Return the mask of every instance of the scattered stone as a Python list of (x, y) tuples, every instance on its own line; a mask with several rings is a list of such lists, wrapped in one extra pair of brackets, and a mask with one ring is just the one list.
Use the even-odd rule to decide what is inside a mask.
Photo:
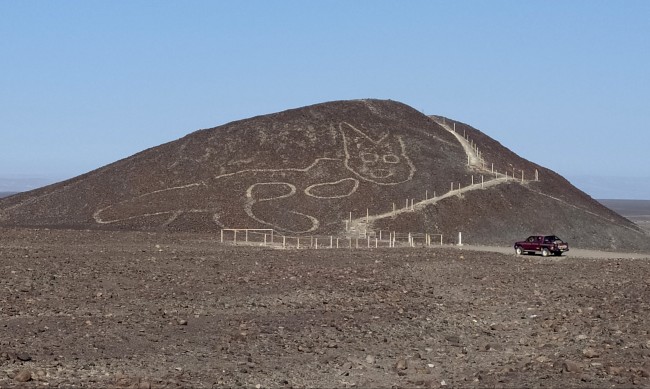
[(399, 359), (396, 363), (395, 368), (398, 370), (405, 370), (408, 368), (408, 364), (406, 359)]
[(577, 362), (569, 360), (565, 360), (562, 364), (562, 371), (566, 372), (575, 373), (579, 372), (582, 370), (582, 366)]
[(608, 375), (618, 376), (619, 375), (624, 372), (625, 369), (623, 367), (613, 366), (607, 366), (605, 370)]
[(131, 385), (132, 383), (128, 376), (127, 376), (121, 372), (117, 372), (114, 376), (115, 387), (126, 387)]
[[(123, 270), (123, 278), (110, 278), (111, 283), (100, 282), (101, 268), (85, 268), (93, 277), (78, 277), (67, 271), (59, 282), (32, 296), (13, 292), (17, 286), (6, 282), (12, 295), (1, 295), (10, 304), (0, 304), (2, 315), (16, 315), (20, 320), (0, 322), (0, 386), (108, 387), (136, 389), (196, 387), (258, 387), (351, 386), (353, 380), (358, 388), (378, 386), (440, 388), (443, 378), (447, 387), (631, 387), (634, 381), (640, 389), (650, 384), (650, 355), (644, 346), (650, 338), (643, 316), (647, 294), (626, 287), (594, 290), (593, 304), (606, 313), (606, 320), (594, 320), (594, 314), (575, 315), (576, 306), (590, 299), (577, 297), (585, 288), (569, 288), (576, 280), (564, 276), (560, 289), (544, 284), (539, 290), (555, 292), (547, 296), (544, 318), (534, 325), (518, 316), (527, 305), (513, 307), (509, 292), (534, 305), (528, 288), (539, 274), (516, 273), (525, 278), (506, 285), (507, 295), (495, 285), (496, 292), (470, 293), (479, 290), (455, 278), (449, 290), (432, 283), (419, 284), (404, 298), (401, 285), (411, 283), (412, 271), (381, 279), (392, 263), (370, 275), (370, 270), (345, 264), (339, 272), (330, 264), (322, 268), (317, 266), (329, 253), (305, 252), (306, 256), (319, 259), (296, 266), (290, 250), (280, 272), (276, 263), (261, 261), (254, 276), (259, 286), (275, 292), (261, 297), (257, 288), (244, 295), (221, 295), (221, 283), (233, 281), (225, 262), (209, 262), (197, 272), (180, 277), (171, 261), (152, 271), (161, 281), (146, 281), (159, 289), (143, 290), (131, 283), (132, 271), (150, 263), (142, 261)], [(488, 261), (474, 261), (467, 265), (484, 267), (472, 272), (476, 274), (503, 262), (489, 279), (499, 280), (508, 263), (507, 258), (496, 257)], [(321, 316), (320, 296), (353, 282), (351, 296), (331, 295), (332, 312)], [(105, 285), (116, 293), (117, 298), (106, 306), (96, 304), (97, 285)], [(621, 280), (621, 274), (604, 274), (605, 282), (591, 276), (577, 281), (601, 286)], [(222, 308), (224, 299), (232, 303), (232, 310), (212, 320), (206, 312)], [(419, 319), (410, 323), (395, 313), (400, 304)], [(155, 298), (166, 292), (165, 298), (131, 306), (128, 302), (141, 296)], [(204, 347), (192, 347), (211, 330), (223, 333), (207, 340)], [(281, 280), (288, 273), (302, 272), (295, 285)], [(253, 252), (238, 250), (233, 255), (274, 255), (275, 251)], [(383, 252), (361, 253), (361, 265)], [(158, 355), (152, 360), (148, 353), (158, 336)], [(537, 268), (535, 256), (520, 265), (527, 269)], [(551, 329), (570, 322), (570, 331), (555, 333)], [(301, 351), (325, 349), (324, 357), (297, 352)], [(275, 291), (287, 301), (281, 309), (276, 307)], [(454, 293), (462, 293), (465, 304), (458, 309)], [(146, 329), (146, 339), (134, 337), (141, 327)], [(70, 290), (81, 290), (79, 298), (66, 297)], [(234, 276), (253, 273), (245, 267), (234, 272)], [(279, 315), (288, 312), (302, 316), (296, 320)], [(64, 346), (56, 338), (79, 339)], [(448, 304), (447, 313), (440, 313), (437, 303)], [(203, 263), (191, 255), (188, 248), (188, 263)], [(439, 254), (439, 264), (446, 263), (449, 254)], [(609, 327), (616, 325), (624, 331), (617, 335)], [(625, 299), (617, 294), (620, 289), (631, 295)], [(242, 339), (239, 331), (248, 331), (252, 335)], [(307, 283), (305, 288), (295, 289), (298, 282)], [(267, 307), (255, 313), (248, 307)], [(428, 252), (420, 254), (422, 262), (428, 259)], [(483, 306), (492, 297), (496, 304)], [(280, 324), (287, 326), (283, 331), (276, 332)], [(30, 368), (23, 378), (17, 373)], [(368, 289), (372, 299), (360, 292)], [(69, 283), (82, 278), (82, 285)], [(56, 301), (48, 297), (47, 292), (57, 296)], [(66, 320), (51, 320), (49, 314)], [(38, 330), (51, 325), (43, 335)], [(214, 295), (206, 295), (204, 289), (214, 291)], [(375, 312), (381, 312), (380, 319), (374, 319)], [(194, 313), (208, 320), (194, 319)], [(242, 282), (233, 287), (246, 288)], [(196, 326), (198, 332), (187, 335)], [(432, 266), (423, 262), (417, 266)]]
[(138, 387), (138, 389), (151, 389), (151, 383), (148, 381), (141, 381)]
[(600, 356), (600, 355), (598, 352), (591, 348), (587, 348), (582, 351), (583, 355), (587, 358), (596, 358)]
[(31, 380), (31, 371), (27, 369), (22, 369), (24, 370), (19, 371), (13, 378), (15, 381), (20, 382), (27, 382)]
[(20, 286), (19, 286), (18, 290), (21, 292), (30, 292), (32, 289), (32, 285), (31, 283), (27, 283)]
[(450, 343), (453, 345), (460, 345), (460, 338), (457, 336), (447, 336), (445, 339)]
[(484, 349), (487, 351), (493, 351), (498, 350), (498, 346), (496, 344), (492, 343), (489, 343), (485, 345)]
[(491, 324), (490, 325), (490, 329), (494, 331), (499, 331), (503, 330), (504, 326), (502, 324), (498, 323), (493, 323)]

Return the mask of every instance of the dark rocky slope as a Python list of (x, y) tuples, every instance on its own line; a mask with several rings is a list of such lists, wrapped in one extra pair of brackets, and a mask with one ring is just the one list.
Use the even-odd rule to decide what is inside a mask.
[[(509, 173), (510, 180), (483, 189), (479, 188), (415, 207), (413, 212), (401, 212), (377, 220), (365, 229), (443, 233), (448, 241), (460, 230), (474, 243), (505, 243), (533, 232), (551, 232), (565, 237), (575, 245), (593, 248), (648, 249), (648, 237), (634, 224), (598, 203), (554, 172), (521, 158), (479, 131), (456, 121), (456, 134), (464, 134), (480, 152), (481, 165), (468, 166), (468, 155), (455, 135), (448, 130), (455, 122), (441, 117), (429, 117), (401, 103), (381, 100), (357, 100), (325, 103), (247, 119), (192, 133), (178, 140), (152, 148), (70, 180), (0, 200), (0, 225), (40, 227), (188, 231), (217, 231), (222, 228), (272, 228), (281, 233), (315, 235), (346, 234), (346, 221), (352, 215), (356, 222), (364, 216), (381, 214), (404, 206), (410, 198), (414, 203), (449, 192), (452, 184), (464, 186), (494, 178), (492, 170)], [(537, 169), (539, 181), (534, 180)]]

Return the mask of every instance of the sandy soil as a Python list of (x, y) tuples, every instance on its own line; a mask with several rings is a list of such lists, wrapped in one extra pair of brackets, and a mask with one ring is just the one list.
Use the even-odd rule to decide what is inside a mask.
[[(617, 252), (594, 250), (575, 248), (570, 248), (569, 252), (564, 253), (562, 259), (575, 258), (610, 259), (643, 259), (650, 260), (650, 254), (646, 253), (633, 253)], [(454, 248), (460, 250), (480, 251), (507, 254), (514, 254), (514, 247), (496, 246), (474, 245), (450, 246), (445, 247)]]
[(46, 230), (0, 229), (0, 387), (130, 387), (134, 388), (225, 387), (515, 387), (650, 387), (650, 262), (646, 259), (602, 259), (578, 258), (573, 250), (567, 257), (549, 259), (456, 248), (279, 250), (266, 248), (224, 246), (208, 235)]

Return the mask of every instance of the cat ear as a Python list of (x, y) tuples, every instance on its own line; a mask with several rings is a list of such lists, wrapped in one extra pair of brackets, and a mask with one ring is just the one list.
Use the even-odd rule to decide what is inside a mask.
[(351, 142), (358, 143), (362, 141), (368, 141), (376, 145), (384, 141), (389, 135), (387, 132), (378, 139), (374, 139), (369, 136), (365, 133), (359, 129), (346, 122), (339, 123), (339, 127), (344, 138), (344, 140)]

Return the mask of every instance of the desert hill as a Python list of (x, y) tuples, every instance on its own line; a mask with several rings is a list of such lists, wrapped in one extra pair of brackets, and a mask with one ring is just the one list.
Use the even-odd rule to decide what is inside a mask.
[(400, 102), (377, 100), (355, 100), (330, 102), (251, 118), (192, 133), (180, 139), (144, 151), (73, 179), (0, 200), (0, 225), (15, 226), (216, 232), (222, 228), (272, 228), (281, 233), (311, 235), (372, 233), (381, 230), (440, 233), (450, 242), (460, 230), (468, 240), (477, 243), (505, 244), (534, 232), (558, 234), (578, 246), (594, 248), (629, 249), (648, 249), (648, 237), (633, 223), (595, 201), (554, 172), (521, 158), (481, 132), (467, 125), (439, 116), (427, 116)]

